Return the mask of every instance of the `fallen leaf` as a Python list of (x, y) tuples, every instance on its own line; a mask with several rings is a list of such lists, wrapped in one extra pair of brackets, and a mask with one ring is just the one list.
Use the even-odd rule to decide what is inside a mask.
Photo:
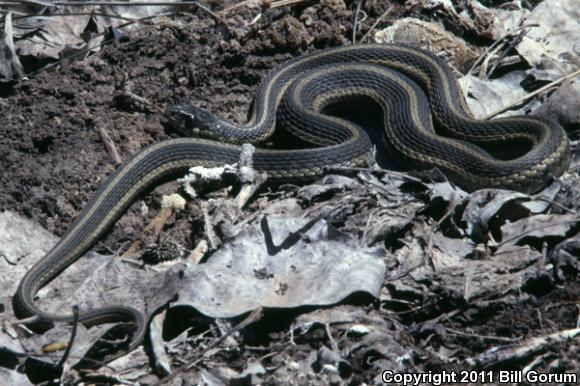
[(188, 264), (182, 272), (178, 290), (179, 299), (173, 306), (190, 306), (211, 317), (233, 317), (260, 307), (290, 308), (308, 305), (321, 305), (337, 303), (354, 292), (366, 292), (378, 298), (384, 277), (385, 268), (380, 249), (361, 248), (357, 241), (338, 233), (323, 220), (310, 220), (288, 217), (268, 217), (266, 226), (263, 220), (248, 226), (233, 239), (227, 241), (205, 264), (197, 265)]
[(545, 215), (541, 214), (521, 219), (515, 222), (506, 224), (501, 227), (502, 241), (500, 245), (502, 250), (510, 247), (516, 245), (533, 242), (537, 245), (541, 245), (542, 242), (547, 241), (561, 240), (574, 230), (578, 229), (578, 225), (580, 220), (578, 216), (571, 214), (560, 215), (556, 214), (549, 214)]

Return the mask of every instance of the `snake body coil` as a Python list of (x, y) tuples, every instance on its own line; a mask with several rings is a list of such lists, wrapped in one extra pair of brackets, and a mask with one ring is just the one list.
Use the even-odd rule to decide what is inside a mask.
[[(234, 143), (261, 142), (271, 136), (277, 123), (298, 137), (319, 147), (293, 150), (258, 149), (254, 156), (254, 167), (278, 180), (307, 180), (321, 175), (327, 166), (350, 167), (365, 165), (372, 153), (372, 144), (366, 132), (348, 121), (323, 114), (330, 106), (350, 101), (371, 100), (380, 107), (383, 129), (381, 136), (389, 150), (403, 163), (414, 168), (438, 167), (459, 185), (469, 190), (487, 187), (506, 188), (534, 193), (567, 168), (570, 155), (568, 140), (561, 126), (535, 118), (515, 117), (480, 122), (472, 118), (454, 76), (440, 59), (420, 49), (399, 45), (355, 45), (313, 52), (279, 65), (266, 75), (258, 92), (252, 117), (246, 125), (235, 126), (204, 110), (189, 106), (174, 106), (168, 110), (167, 119), (182, 131)], [(156, 143), (142, 150), (115, 171), (99, 189), (54, 248), (25, 274), (14, 297), (15, 310), (22, 316), (36, 316), (36, 322), (49, 325), (56, 321), (72, 321), (74, 316), (52, 314), (40, 310), (34, 303), (35, 294), (83, 254), (112, 226), (139, 194), (164, 178), (185, 173), (192, 166), (215, 166), (237, 162), (240, 146), (203, 139), (181, 138)], [(146, 322), (140, 311), (120, 305), (81, 313), (78, 320), (88, 326), (113, 321), (131, 321), (137, 326), (128, 350), (137, 347), (145, 332)], [(506, 149), (517, 151), (512, 157)]]

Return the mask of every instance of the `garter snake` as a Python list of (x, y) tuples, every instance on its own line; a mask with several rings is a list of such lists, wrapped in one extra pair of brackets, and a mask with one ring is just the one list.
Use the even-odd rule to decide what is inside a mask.
[[(269, 174), (275, 180), (308, 180), (321, 175), (326, 166), (363, 166), (372, 154), (372, 144), (366, 132), (353, 123), (325, 114), (327, 108), (338, 103), (371, 100), (380, 107), (383, 128), (381, 138), (389, 150), (404, 164), (413, 168), (438, 167), (459, 185), (469, 190), (487, 187), (504, 188), (533, 192), (539, 190), (554, 176), (561, 175), (568, 165), (570, 154), (567, 136), (559, 125), (536, 118), (514, 117), (481, 122), (472, 118), (456, 80), (448, 67), (437, 57), (423, 50), (403, 45), (349, 45), (318, 51), (290, 60), (276, 67), (264, 77), (257, 93), (252, 116), (246, 125), (234, 125), (203, 109), (186, 105), (169, 107), (166, 119), (180, 131), (204, 137), (171, 139), (146, 147), (117, 169), (101, 186), (53, 249), (25, 274), (14, 297), (14, 306), (20, 316), (35, 316), (34, 321), (48, 326), (57, 321), (72, 322), (72, 315), (45, 312), (34, 304), (35, 294), (87, 251), (116, 221), (139, 194), (164, 178), (181, 174), (194, 165), (215, 166), (236, 162), (240, 152), (239, 143), (266, 141), (278, 125), (316, 147), (285, 150), (258, 149), (254, 156), (254, 167)], [(136, 328), (127, 349), (134, 349), (144, 336), (147, 321), (140, 312), (127, 305), (82, 312), (78, 320), (87, 326), (114, 321), (133, 322)], [(512, 148), (522, 146), (526, 149), (513, 156), (493, 156), (488, 150), (505, 143)]]

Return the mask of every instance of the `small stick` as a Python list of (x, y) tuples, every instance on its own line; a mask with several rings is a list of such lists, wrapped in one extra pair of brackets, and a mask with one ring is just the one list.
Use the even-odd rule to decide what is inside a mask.
[(379, 210), (381, 209), (377, 208), (370, 213), (367, 219), (364, 230), (362, 235), (361, 240), (362, 245), (366, 246), (367, 241), (366, 240), (370, 225), (371, 222), (374, 218), (375, 214), (376, 214), (381, 211)]
[[(8, 52), (3, 53), (7, 59), (10, 59), (11, 67), (18, 75), (19, 79), (26, 79), (26, 75), (23, 68), (15, 49), (13, 37), (12, 20), (12, 15), (9, 11), (4, 17), (4, 21), (3, 36), (4, 44)], [(9, 76), (13, 77), (12, 71), (8, 71), (10, 72)]]
[(485, 49), (484, 53), (475, 61), (471, 67), (467, 72), (467, 74), (471, 74), (474, 70), (477, 65), (487, 56), (492, 49), (493, 49), (504, 40), (513, 35), (517, 32), (523, 30), (527, 28), (537, 27), (540, 25), (538, 24), (529, 24), (520, 27), (514, 31), (512, 32), (508, 32), (508, 33), (497, 40), (491, 45)]
[(549, 89), (562, 83), (567, 80), (580, 75), (580, 69), (570, 74), (564, 76), (536, 90), (517, 100), (509, 105), (502, 108), (480, 119), (487, 120), (492, 118), (509, 110), (522, 103), (543, 92)]
[(269, 7), (267, 7), (271, 9), (275, 8), (290, 5), (306, 1), (304, 0), (281, 0), (274, 2), (270, 3)]
[[(538, 317), (538, 321), (540, 326), (540, 330), (544, 330), (542, 315), (540, 310), (538, 309), (534, 310), (536, 311)], [(546, 244), (548, 243), (543, 243)]]
[(571, 341), (580, 336), (580, 328), (570, 329), (539, 337), (533, 337), (521, 342), (520, 346), (512, 347), (494, 347), (475, 357), (466, 358), (465, 363), (471, 367), (486, 368), (493, 365), (497, 365), (509, 362), (512, 363), (522, 360), (532, 355), (540, 353), (555, 345)]
[(121, 157), (114, 142), (110, 136), (107, 131), (103, 126), (99, 126), (97, 130), (102, 140), (109, 155), (115, 164), (115, 165), (119, 165), (123, 162)]
[(206, 203), (199, 201), (199, 207), (201, 208), (203, 216), (205, 232), (210, 245), (210, 250), (215, 250), (221, 243), (218, 238), (213, 229), (213, 225), (211, 221), (211, 217), (209, 214), (208, 208)]
[(393, 6), (390, 6), (385, 12), (378, 17), (370, 28), (360, 40), (360, 42), (364, 42), (370, 34), (377, 26), (383, 19), (393, 8)]
[(466, 275), (464, 284), (463, 293), (463, 297), (467, 303), (470, 299), (470, 293), (471, 287), (470, 289), (471, 278), (471, 274), (468, 272)]
[(328, 338), (333, 352), (338, 353), (336, 354), (340, 353), (340, 349), (339, 349), (338, 345), (333, 337), (330, 329), (330, 325), (329, 323), (325, 323), (324, 325), (326, 334)]
[(195, 248), (189, 255), (186, 260), (191, 262), (195, 264), (199, 264), (201, 261), (203, 257), (208, 250), (209, 249), (208, 242), (205, 240), (201, 240)]
[(335, 167), (329, 167), (328, 170), (330, 172), (350, 172), (348, 171), (365, 172), (374, 173), (387, 174), (395, 176), (415, 182), (420, 183), (424, 183), (421, 179), (411, 176), (405, 173), (386, 169), (377, 169), (358, 167), (346, 167), (339, 166)]
[(517, 342), (521, 341), (521, 339), (515, 338), (510, 338), (494, 336), (475, 334), (468, 333), (457, 330), (451, 328), (445, 327), (446, 331), (455, 335), (478, 338), (478, 339), (493, 340), (507, 342)]
[(527, 374), (528, 374), (530, 370), (532, 370), (538, 364), (545, 359), (546, 355), (542, 355), (537, 357), (529, 364), (525, 366), (522, 370), (522, 372), (525, 379), (526, 375)]
[(576, 211), (558, 202), (551, 198), (541, 195), (533, 198), (536, 200), (547, 202), (552, 205), (556, 206), (565, 211), (571, 214), (576, 214), (574, 215), (580, 216), (580, 214)]
[(365, 0), (359, 0), (357, 3), (357, 4), (354, 16), (353, 25), (352, 40), (352, 44), (355, 44), (356, 42), (356, 34), (358, 26), (359, 20), (358, 22), (358, 17), (362, 3)]
[(495, 48), (491, 49), (483, 60), (480, 65), (478, 77), (481, 78), (486, 78), (487, 80), (487, 71), (489, 63), (492, 59), (494, 55), (503, 48), (505, 44), (505, 40), (499, 40), (500, 44), (496, 45)]
[(242, 321), (231, 330), (227, 333), (223, 335), (218, 339), (208, 346), (197, 358), (190, 362), (187, 366), (178, 369), (174, 371), (166, 377), (161, 380), (160, 384), (165, 385), (169, 384), (175, 377), (181, 373), (188, 371), (195, 367), (201, 360), (205, 354), (222, 342), (229, 336), (234, 333), (259, 320), (264, 316), (264, 312), (262, 307), (259, 307), (253, 311)]
[(125, 258), (136, 253), (140, 250), (144, 240), (151, 235), (158, 235), (161, 231), (163, 227), (171, 217), (174, 213), (174, 209), (171, 207), (166, 207), (161, 209), (157, 215), (150, 224), (149, 223), (136, 240), (134, 240), (130, 246), (123, 254), (120, 258)]
[(522, 30), (519, 34), (518, 36), (513, 36), (515, 37), (511, 42), (507, 42), (507, 45), (500, 55), (498, 57), (486, 76), (486, 79), (490, 79), (488, 78), (493, 74), (496, 69), (501, 63), (501, 62), (507, 55), (509, 51), (522, 41), (525, 35), (528, 31), (526, 30)]
[(237, 3), (218, 12), (218, 15), (222, 16), (222, 17), (228, 13), (229, 13), (238, 9), (246, 6), (253, 2), (252, 0), (245, 0), (238, 3)]
[(505, 244), (515, 240), (519, 238), (523, 238), (525, 235), (548, 228), (556, 226), (572, 224), (576, 223), (580, 221), (580, 218), (576, 218), (572, 220), (571, 220), (553, 223), (534, 228), (525, 230), (516, 236), (512, 237), (501, 242), (496, 245), (498, 249)]
[[(299, 3), (306, 1), (307, 0), (282, 0), (271, 2), (267, 0), (263, 0), (260, 5), (262, 9), (271, 9), (275, 8), (294, 4)], [(248, 6), (252, 3), (252, 0), (245, 0), (233, 5), (222, 10), (217, 13), (222, 16), (243, 7)]]

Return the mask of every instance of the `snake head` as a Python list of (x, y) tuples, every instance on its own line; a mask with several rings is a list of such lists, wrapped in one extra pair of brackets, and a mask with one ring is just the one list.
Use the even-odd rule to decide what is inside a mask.
[(218, 122), (218, 118), (212, 113), (201, 108), (189, 105), (176, 105), (168, 107), (165, 116), (170, 126), (177, 130), (182, 134), (186, 136), (200, 136), (208, 138), (213, 138), (217, 136)]

